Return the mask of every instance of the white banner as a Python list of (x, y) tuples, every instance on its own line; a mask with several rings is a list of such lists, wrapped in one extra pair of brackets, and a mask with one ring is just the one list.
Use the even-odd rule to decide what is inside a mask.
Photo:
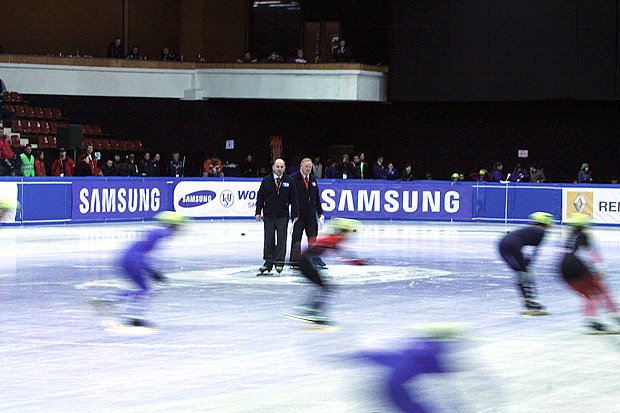
[(254, 217), (257, 194), (261, 181), (246, 182), (228, 181), (206, 181), (187, 181), (179, 182), (174, 189), (174, 209), (178, 212), (187, 216), (194, 217)]
[(582, 187), (566, 188), (562, 189), (563, 193), (562, 198), (562, 222), (575, 213), (583, 213), (591, 217), (593, 223), (606, 224), (620, 224), (620, 188), (618, 189), (607, 187), (596, 188), (588, 187)]

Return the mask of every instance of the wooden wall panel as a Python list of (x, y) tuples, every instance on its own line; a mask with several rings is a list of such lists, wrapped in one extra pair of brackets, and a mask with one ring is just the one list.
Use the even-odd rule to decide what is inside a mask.
[(249, 48), (249, 40), (248, 36), (249, 24), (249, 18), (251, 11), (251, 2), (247, 0), (228, 0), (226, 1), (205, 1), (203, 34), (205, 47), (204, 54), (207, 62), (233, 62)]
[(122, 35), (123, 23), (123, 0), (88, 0), (88, 7), (84, 7), (85, 2), (81, 0), (3, 0), (1, 8), (2, 12), (2, 23), (0, 27), (0, 45), (4, 53), (25, 54), (73, 54), (79, 49), (81, 54), (91, 54), (97, 56), (105, 56), (108, 44), (115, 36)]
[(175, 54), (179, 54), (180, 38), (179, 34), (180, 16), (180, 0), (129, 0), (128, 5), (128, 50), (131, 50), (132, 45), (138, 45), (141, 54), (151, 60), (158, 60), (162, 49), (168, 46)]

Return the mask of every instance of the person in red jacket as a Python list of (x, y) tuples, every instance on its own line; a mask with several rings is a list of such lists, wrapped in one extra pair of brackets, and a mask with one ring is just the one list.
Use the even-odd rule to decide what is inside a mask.
[(3, 135), (0, 141), (0, 161), (4, 170), (4, 175), (15, 175), (15, 170), (13, 160), (15, 155), (10, 145), (10, 140), (8, 136)]
[(46, 170), (44, 160), (44, 153), (43, 151), (39, 151), (35, 160), (34, 164), (35, 172), (35, 176), (46, 176)]
[[(332, 232), (323, 236), (317, 238), (315, 242), (311, 243), (307, 249), (303, 254), (299, 262), (299, 268), (303, 276), (319, 287), (319, 291), (313, 294), (305, 305), (298, 307), (299, 314), (286, 316), (318, 325), (332, 325), (331, 321), (325, 316), (325, 308), (330, 300), (332, 293), (332, 288), (321, 275), (319, 270), (316, 265), (317, 258), (330, 251), (336, 251), (342, 249), (344, 243), (349, 237), (351, 233), (356, 232), (360, 225), (358, 221), (352, 219), (336, 218), (331, 221)], [(352, 258), (344, 260), (347, 263), (353, 265), (365, 265), (368, 263), (364, 260)]]
[(52, 165), (52, 176), (74, 176), (75, 163), (72, 159), (68, 157), (64, 148), (59, 148), (59, 155)]

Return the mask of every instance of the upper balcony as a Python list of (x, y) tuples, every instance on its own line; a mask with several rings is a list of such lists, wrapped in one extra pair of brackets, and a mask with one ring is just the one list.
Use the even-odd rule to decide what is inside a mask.
[(337, 64), (248, 64), (233, 63), (211, 64), (188, 62), (175, 62), (122, 60), (98, 58), (82, 58), (47, 56), (0, 55), (0, 75), (8, 89), (18, 91), (23, 94), (163, 98), (198, 100), (216, 98), (351, 101), (385, 102), (387, 98), (388, 67), (353, 63)]

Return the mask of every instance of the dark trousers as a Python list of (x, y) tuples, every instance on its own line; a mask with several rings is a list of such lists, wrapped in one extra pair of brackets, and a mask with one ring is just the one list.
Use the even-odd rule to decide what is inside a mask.
[(264, 217), (264, 248), (263, 257), (265, 261), (265, 266), (272, 267), (275, 261), (277, 266), (283, 266), (285, 260), (287, 239), (288, 217), (276, 218)]
[(313, 242), (316, 238), (318, 234), (318, 224), (315, 214), (307, 217), (300, 217), (295, 223), (293, 228), (290, 258), (291, 262), (298, 262), (301, 256), (301, 244), (303, 233), (305, 232), (309, 243)]
[(500, 243), (499, 247), (499, 251), (502, 257), (509, 266), (514, 270), (518, 272), (527, 272), (529, 261), (524, 257), (521, 249), (521, 245), (514, 242), (512, 242), (510, 238), (504, 238)]

